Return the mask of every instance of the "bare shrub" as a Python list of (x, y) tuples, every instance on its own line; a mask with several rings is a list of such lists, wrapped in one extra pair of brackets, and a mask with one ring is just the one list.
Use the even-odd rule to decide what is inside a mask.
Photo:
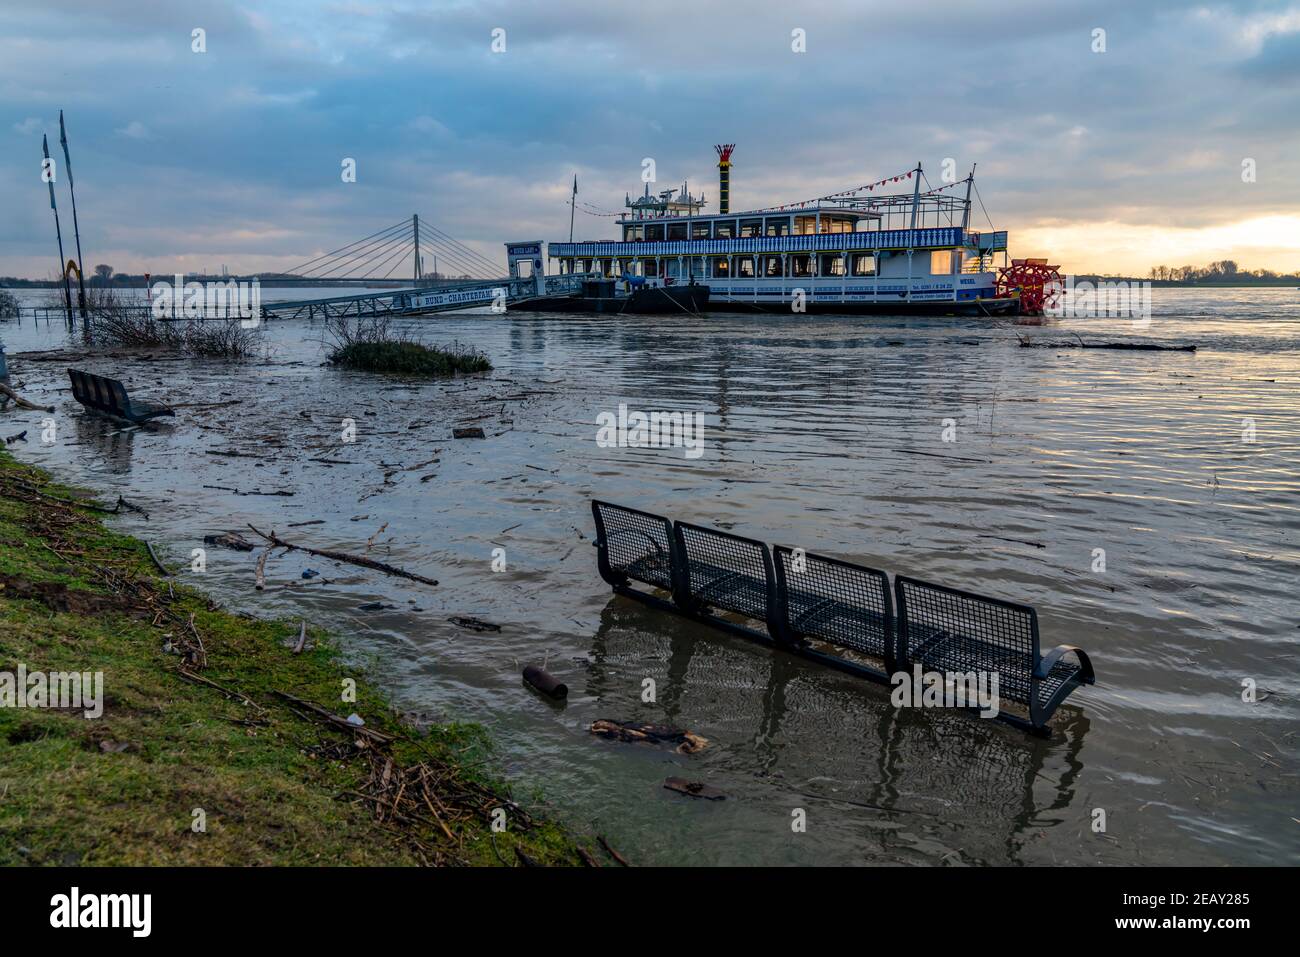
[(174, 352), (199, 358), (232, 359), (248, 359), (257, 355), (261, 345), (260, 327), (245, 328), (241, 319), (164, 319), (156, 317), (146, 303), (116, 294), (116, 289), (87, 289), (88, 329), (86, 339), (93, 346), (113, 348), (144, 348)]

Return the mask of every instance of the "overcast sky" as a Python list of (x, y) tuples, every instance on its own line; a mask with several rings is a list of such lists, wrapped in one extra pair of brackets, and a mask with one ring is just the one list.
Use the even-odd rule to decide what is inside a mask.
[[(639, 187), (642, 158), (654, 157), (660, 189), (688, 180), (716, 200), (715, 142), (736, 142), (732, 209), (795, 201), (895, 174), (921, 160), (933, 184), (947, 156), (964, 170), (977, 161), (980, 193), (996, 227), (1010, 229), (1013, 255), (1047, 255), (1070, 271), (1144, 272), (1152, 266), (1232, 258), (1249, 267), (1300, 270), (1300, 2), (1205, 3), (1172, 0), (819, 2), (699, 0), (403, 3), (203, 0), (0, 0), (0, 275), (47, 276), (57, 265), (52, 219), (40, 170), (42, 131), (58, 155), (58, 109), (68, 121), (86, 263), (160, 274), (229, 266), (233, 272), (286, 268), (416, 213), (500, 262), (505, 240), (568, 238), (568, 193), (576, 171), (583, 203), (611, 211)], [(613, 220), (578, 212), (577, 239), (613, 237)], [(72, 230), (65, 183), (59, 183), (65, 234)], [(342, 182), (341, 161), (355, 158), (357, 182)], [(194, 29), (205, 30), (206, 53), (192, 53)], [(491, 51), (495, 28), (505, 30), (505, 52)], [(796, 28), (806, 35), (806, 53), (791, 51)], [(1246, 159), (1254, 160), (1255, 182), (1242, 182)]]

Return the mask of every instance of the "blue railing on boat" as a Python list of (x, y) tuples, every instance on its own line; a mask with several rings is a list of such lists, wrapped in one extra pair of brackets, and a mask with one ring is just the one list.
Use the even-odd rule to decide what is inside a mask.
[(639, 257), (690, 255), (720, 255), (805, 252), (817, 251), (949, 248), (960, 246), (974, 246), (985, 251), (1006, 249), (1006, 231), (981, 233), (962, 230), (959, 226), (910, 230), (884, 230), (880, 231), (718, 239), (677, 240), (662, 242), (608, 242), (548, 243), (548, 253), (550, 258)]

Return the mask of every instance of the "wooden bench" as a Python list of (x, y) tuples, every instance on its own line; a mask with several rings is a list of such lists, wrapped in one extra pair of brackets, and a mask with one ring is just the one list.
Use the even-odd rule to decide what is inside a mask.
[(74, 398), (88, 409), (120, 419), (139, 424), (161, 416), (175, 416), (171, 408), (157, 404), (132, 400), (128, 395), (124, 386), (120, 381), (79, 370), (68, 368), (68, 373), (71, 381)]
[(998, 674), (1000, 699), (1022, 705), (1029, 712), (1028, 722), (1011, 713), (999, 713), (1001, 719), (1041, 731), (1064, 699), (1079, 685), (1096, 683), (1089, 656), (1076, 646), (1062, 645), (1042, 656), (1036, 611), (1031, 607), (896, 575), (895, 588), (898, 613), (899, 668), (906, 671), (918, 663), (924, 671), (952, 675), (981, 672)]

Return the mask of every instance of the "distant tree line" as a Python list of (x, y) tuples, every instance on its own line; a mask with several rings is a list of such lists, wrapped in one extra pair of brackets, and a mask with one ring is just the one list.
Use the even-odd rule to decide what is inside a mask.
[(1148, 278), (1158, 281), (1192, 283), (1196, 282), (1217, 283), (1237, 283), (1248, 284), (1253, 282), (1290, 281), (1300, 279), (1297, 273), (1280, 274), (1272, 270), (1264, 269), (1253, 270), (1241, 269), (1234, 260), (1220, 260), (1201, 267), (1189, 265), (1175, 267), (1162, 265), (1152, 267)]

